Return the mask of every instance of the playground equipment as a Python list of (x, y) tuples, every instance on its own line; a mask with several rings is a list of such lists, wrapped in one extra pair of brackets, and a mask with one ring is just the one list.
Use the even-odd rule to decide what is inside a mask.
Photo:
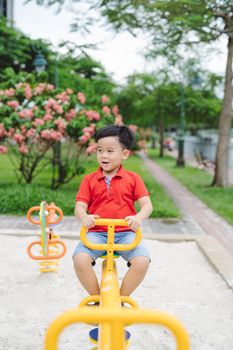
[[(162, 312), (145, 309), (139, 309), (137, 303), (130, 297), (120, 296), (116, 267), (114, 259), (114, 251), (120, 251), (134, 249), (141, 239), (141, 230), (139, 229), (135, 234), (135, 239), (129, 244), (114, 244), (114, 230), (115, 226), (129, 226), (125, 220), (115, 219), (95, 219), (95, 225), (108, 225), (108, 235), (107, 244), (94, 244), (89, 241), (86, 236), (87, 228), (81, 227), (80, 237), (84, 244), (91, 249), (100, 250), (106, 250), (106, 254), (102, 266), (102, 275), (100, 287), (100, 295), (92, 295), (83, 299), (77, 308), (66, 312), (57, 318), (50, 326), (47, 332), (45, 340), (45, 350), (58, 350), (58, 338), (63, 329), (73, 323), (82, 322), (89, 324), (97, 324), (100, 326), (89, 332), (90, 340), (99, 346), (91, 350), (124, 350), (127, 348), (130, 336), (129, 332), (123, 329), (128, 325), (138, 323), (158, 324), (167, 328), (172, 332), (176, 339), (178, 350), (189, 350), (189, 338), (182, 324), (172, 316)], [(99, 306), (91, 307), (90, 303), (99, 303)], [(122, 303), (129, 304), (129, 308), (122, 307)]]
[[(42, 272), (48, 272), (57, 271), (58, 267), (58, 259), (62, 258), (66, 253), (67, 249), (65, 243), (59, 239), (59, 236), (54, 234), (53, 228), (60, 223), (63, 217), (63, 214), (61, 209), (57, 207), (52, 202), (49, 206), (44, 200), (39, 206), (35, 206), (29, 209), (27, 213), (27, 218), (32, 224), (39, 225), (41, 229), (40, 234), (40, 240), (34, 241), (28, 245), (27, 252), (29, 257), (35, 260), (39, 260), (40, 270)], [(39, 213), (39, 220), (35, 220), (32, 214)], [(39, 250), (36, 255), (33, 251), (36, 246)]]

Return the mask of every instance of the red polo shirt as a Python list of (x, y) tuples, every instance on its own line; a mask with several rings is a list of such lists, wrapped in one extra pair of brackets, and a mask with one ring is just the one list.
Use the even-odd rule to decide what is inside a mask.
[[(141, 177), (136, 173), (126, 170), (121, 165), (116, 175), (112, 177), (109, 188), (108, 187), (105, 181), (105, 176), (100, 168), (96, 171), (85, 176), (80, 185), (79, 190), (76, 196), (76, 201), (80, 201), (85, 202), (88, 206), (87, 211), (92, 215), (96, 214), (101, 218), (106, 218), (123, 219), (127, 216), (135, 215), (136, 213), (134, 206), (135, 201), (144, 196), (148, 196), (149, 194)], [(89, 230), (92, 231), (107, 231), (107, 226), (95, 226)], [(117, 232), (130, 230), (129, 228), (120, 226), (115, 229)]]

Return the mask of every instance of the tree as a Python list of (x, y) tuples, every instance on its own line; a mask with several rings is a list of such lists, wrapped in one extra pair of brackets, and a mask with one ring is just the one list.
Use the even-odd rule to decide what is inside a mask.
[[(181, 85), (171, 73), (171, 77), (165, 71), (157, 71), (149, 73), (135, 74), (128, 77), (127, 83), (120, 89), (117, 102), (122, 111), (124, 111), (124, 119), (129, 123), (133, 122), (142, 127), (148, 126), (155, 127), (159, 130), (160, 138), (160, 155), (163, 156), (163, 148), (164, 130), (173, 127), (178, 128), (178, 122), (180, 114), (180, 97)], [(214, 80), (210, 85), (208, 72), (202, 75), (200, 69), (189, 74), (186, 82), (182, 85), (185, 97), (186, 124), (186, 128), (193, 133), (200, 127), (210, 128), (217, 127), (217, 122), (219, 113), (221, 106), (220, 101), (216, 96), (214, 92), (215, 85)], [(196, 87), (192, 86), (191, 82), (197, 73), (201, 74), (203, 80)], [(216, 79), (211, 75), (212, 80)]]
[(28, 37), (18, 30), (16, 30), (8, 26), (5, 18), (0, 16), (0, 30), (1, 34), (0, 39), (0, 82), (4, 82), (5, 78), (4, 69), (11, 67), (17, 73), (23, 70), (27, 72), (31, 72), (34, 70), (33, 63), (36, 54), (35, 49), (36, 47), (40, 47), (40, 49), (43, 53), (46, 59), (48, 58), (49, 48), (50, 44), (45, 42), (41, 40), (33, 40)]
[[(27, 183), (31, 183), (37, 174), (44, 169), (45, 166), (52, 164), (53, 171), (51, 182), (51, 188), (56, 189), (72, 180), (83, 168), (79, 158), (85, 150), (88, 153), (95, 151), (95, 146), (92, 141), (92, 137), (97, 130), (107, 124), (113, 123), (114, 119), (113, 112), (108, 106), (109, 100), (107, 96), (102, 96), (98, 110), (94, 109), (87, 103), (85, 95), (81, 92), (74, 92), (68, 88), (63, 91), (57, 90), (53, 85), (45, 83), (40, 83), (33, 86), (25, 82), (20, 82), (8, 89), (0, 90), (0, 141), (6, 144), (0, 146), (0, 153), (7, 153), (6, 145), (12, 149), (9, 155), (12, 159), (19, 182), (23, 179)], [(54, 151), (51, 156), (47, 158), (47, 162), (45, 162), (45, 156), (51, 147)]]
[[(180, 47), (185, 47), (192, 48), (194, 45), (215, 43), (222, 37), (226, 37), (228, 41), (227, 48), (227, 58), (224, 93), (222, 108), (219, 119), (219, 136), (216, 155), (216, 163), (215, 174), (212, 185), (228, 187), (229, 151), (230, 132), (232, 120), (232, 107), (233, 91), (232, 82), (233, 74), (232, 70), (233, 52), (233, 5), (232, 0), (166, 0), (162, 1), (138, 0), (106, 0), (102, 1), (98, 0), (93, 0), (90, 4), (90, 12), (86, 11), (89, 16), (93, 10), (99, 9), (103, 17), (118, 31), (123, 30), (127, 30), (136, 36), (139, 30), (145, 31), (150, 37), (150, 45), (147, 45), (147, 55), (154, 57), (162, 54), (173, 59), (174, 52), (180, 52)], [(58, 4), (61, 6), (68, 3), (85, 4), (82, 0), (69, 1), (59, 0), (37, 0), (37, 3), (51, 5)], [(90, 15), (88, 19), (90, 24)]]

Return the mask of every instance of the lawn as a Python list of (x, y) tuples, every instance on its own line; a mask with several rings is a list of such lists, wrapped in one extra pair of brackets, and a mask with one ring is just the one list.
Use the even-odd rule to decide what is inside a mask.
[(156, 161), (156, 163), (165, 169), (185, 186), (194, 194), (198, 197), (204, 202), (212, 209), (226, 220), (233, 226), (233, 187), (227, 188), (223, 188), (211, 187), (212, 177), (210, 174), (205, 171), (186, 165), (185, 168), (180, 168), (176, 167), (176, 161), (173, 157), (169, 156), (164, 156), (164, 158), (159, 158), (157, 151), (152, 149), (148, 151), (150, 158)]
[[(85, 174), (96, 170), (97, 166), (94, 156), (90, 157), (85, 164), (86, 170), (84, 174), (78, 176), (68, 184), (64, 185), (61, 189), (54, 191), (50, 190), (50, 178), (51, 168), (47, 167), (33, 182), (33, 184), (17, 183), (16, 177), (14, 173), (13, 167), (7, 155), (0, 155), (0, 194), (1, 198), (0, 205), (0, 214), (10, 214), (25, 215), (28, 209), (33, 206), (39, 205), (42, 200), (46, 200), (48, 202), (55, 202), (63, 211), (65, 215), (73, 215), (75, 200), (75, 196), (80, 182)], [(130, 157), (124, 165), (126, 169), (137, 172), (142, 176), (151, 195), (154, 209), (151, 217), (156, 218), (180, 218), (180, 212), (175, 205), (162, 188), (154, 179), (145, 168), (141, 159), (136, 155)]]

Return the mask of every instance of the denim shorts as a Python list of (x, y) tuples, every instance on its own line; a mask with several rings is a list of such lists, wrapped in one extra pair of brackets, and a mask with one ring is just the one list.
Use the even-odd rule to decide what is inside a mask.
[[(117, 251), (115, 252), (124, 258), (129, 263), (132, 258), (139, 256), (145, 256), (151, 261), (150, 255), (143, 241), (141, 241), (134, 249), (125, 251)], [(73, 257), (80, 253), (85, 253), (92, 257), (94, 261), (99, 257), (105, 254), (106, 252), (102, 250), (92, 250), (88, 248), (80, 241), (74, 250)], [(128, 244), (133, 241), (135, 237), (135, 233), (131, 231), (127, 231), (123, 232), (116, 232), (114, 236), (114, 242), (117, 244)], [(107, 232), (87, 232), (87, 238), (90, 242), (98, 244), (107, 244)]]

